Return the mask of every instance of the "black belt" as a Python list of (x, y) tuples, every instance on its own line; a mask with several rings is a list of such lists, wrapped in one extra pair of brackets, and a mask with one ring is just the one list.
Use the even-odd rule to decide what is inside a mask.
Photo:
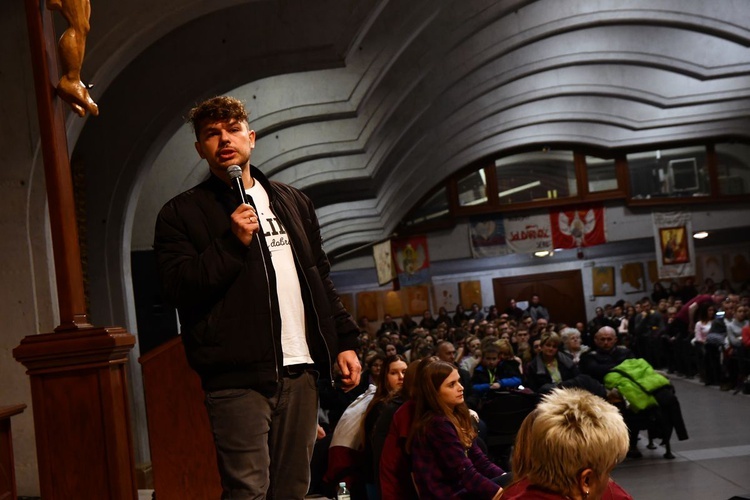
[(313, 368), (313, 364), (306, 364), (299, 364), (287, 365), (283, 366), (283, 378), (297, 378)]

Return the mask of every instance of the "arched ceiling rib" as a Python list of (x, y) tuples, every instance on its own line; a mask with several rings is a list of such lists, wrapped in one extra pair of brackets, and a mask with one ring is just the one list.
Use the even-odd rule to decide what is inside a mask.
[[(203, 8), (204, 2), (183, 5), (175, 18), (164, 19), (143, 1), (149, 22), (133, 23), (133, 36), (128, 36), (123, 20), (113, 21), (112, 32), (89, 52), (103, 88), (101, 117), (87, 121), (75, 151), (90, 163), (107, 157), (106, 166), (89, 167), (91, 184), (115, 177), (125, 190), (151, 169), (158, 169), (160, 178), (195, 179), (185, 169), (206, 170), (201, 161), (185, 159), (193, 138), (179, 127), (179, 118), (194, 102), (212, 93), (232, 93), (247, 100), (259, 138), (253, 161), (275, 178), (306, 190), (315, 200), (329, 252), (384, 237), (435, 184), (468, 164), (493, 153), (522, 145), (567, 142), (613, 148), (714, 136), (747, 135), (750, 100), (750, 12), (737, 2), (618, 0), (551, 0), (499, 2), (490, 0), (334, 1), (312, 4), (302, 1), (226, 1)], [(179, 182), (166, 186), (145, 182), (140, 196), (160, 201), (136, 217), (136, 225), (150, 227), (158, 204), (186, 187)], [(117, 197), (105, 192), (88, 201), (92, 209), (111, 205)], [(127, 67), (112, 68), (112, 64), (128, 60)]]

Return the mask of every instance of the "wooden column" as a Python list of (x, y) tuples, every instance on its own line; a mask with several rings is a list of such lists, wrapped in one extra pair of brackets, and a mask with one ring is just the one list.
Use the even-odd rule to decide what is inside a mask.
[(55, 94), (58, 72), (55, 37), (51, 14), (40, 0), (25, 0), (26, 7), (47, 191), (61, 324), (51, 333), (27, 336), (13, 352), (15, 358), (27, 367), (31, 383), (41, 497), (47, 500), (91, 499), (132, 500), (137, 498), (127, 384), (125, 369), (128, 354), (135, 342), (134, 337), (120, 327), (98, 328), (91, 325), (87, 316), (70, 166), (65, 129), (66, 106)]
[(17, 500), (17, 492), (12, 442), (11, 423), (10, 418), (24, 411), (27, 405), (22, 404), (0, 407), (0, 500)]

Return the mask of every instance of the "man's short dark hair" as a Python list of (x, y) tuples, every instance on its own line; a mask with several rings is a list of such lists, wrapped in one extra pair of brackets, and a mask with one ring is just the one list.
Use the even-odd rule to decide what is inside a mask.
[(188, 116), (188, 120), (191, 124), (195, 133), (196, 139), (200, 139), (199, 134), (203, 127), (208, 123), (227, 121), (233, 119), (248, 122), (248, 115), (243, 102), (235, 98), (227, 96), (216, 96), (200, 103), (195, 107), (191, 109)]

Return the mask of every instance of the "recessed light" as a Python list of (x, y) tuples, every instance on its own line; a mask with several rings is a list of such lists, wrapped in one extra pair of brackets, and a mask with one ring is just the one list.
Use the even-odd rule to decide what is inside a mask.
[(543, 251), (538, 251), (533, 254), (537, 257), (546, 257), (551, 255), (551, 252), (546, 250), (545, 250)]
[(709, 233), (705, 231), (701, 231), (694, 233), (693, 237), (696, 239), (704, 239), (708, 237)]

